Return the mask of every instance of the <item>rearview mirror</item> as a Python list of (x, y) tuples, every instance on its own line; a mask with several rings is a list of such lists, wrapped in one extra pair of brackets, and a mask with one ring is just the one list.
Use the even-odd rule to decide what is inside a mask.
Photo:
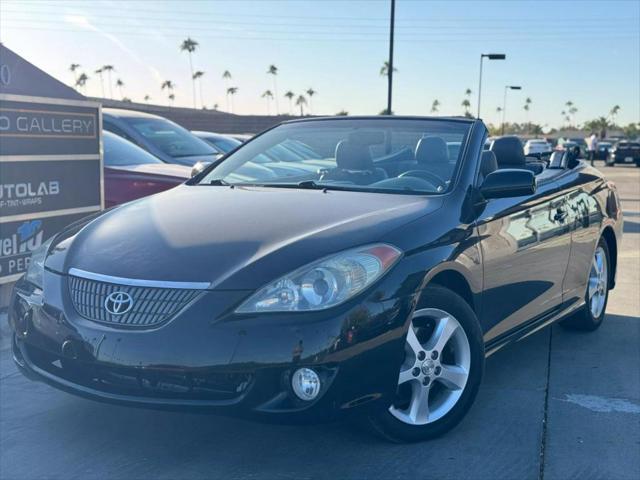
[(481, 185), (480, 190), (484, 198), (501, 198), (522, 196), (534, 194), (536, 190), (536, 180), (533, 172), (523, 169), (501, 169), (488, 174)]

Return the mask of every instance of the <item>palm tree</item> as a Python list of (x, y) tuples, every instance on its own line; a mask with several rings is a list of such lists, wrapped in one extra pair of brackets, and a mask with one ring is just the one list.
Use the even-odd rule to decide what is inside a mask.
[[(386, 61), (382, 63), (384, 64), (383, 65), (380, 69), (380, 72), (379, 72), (381, 76), (388, 76), (389, 74), (389, 63), (390, 62)], [(398, 69), (394, 67), (393, 70), (394, 73), (398, 71)]]
[(570, 100), (565, 103), (565, 104), (566, 105), (568, 114), (569, 122), (572, 123), (574, 122), (574, 117), (578, 110), (575, 106), (573, 102)]
[(292, 102), (295, 95), (292, 91), (290, 91), (290, 90), (286, 92), (284, 96), (289, 99), (289, 115), (293, 114), (292, 113)]
[(530, 127), (529, 115), (530, 107), (532, 100), (528, 96), (525, 100), (525, 104), (523, 107), (526, 113), (527, 122), (526, 120), (527, 128), (527, 133), (529, 133)]
[(229, 111), (229, 95), (228, 91), (229, 87), (229, 82), (232, 78), (230, 71), (226, 70), (222, 73), (222, 77), (225, 83), (225, 88), (227, 92), (226, 99), (227, 107), (227, 111)]
[(105, 65), (101, 68), (106, 73), (107, 71), (110, 96), (111, 100), (113, 97), (111, 75), (114, 70), (115, 72), (114, 66), (112, 65)]
[(303, 106), (307, 104), (307, 100), (306, 99), (303, 95), (299, 95), (297, 99), (296, 100), (296, 105), (300, 106), (300, 116), (304, 116), (304, 113)]
[(471, 105), (470, 100), (466, 98), (462, 101), (461, 105), (464, 107), (465, 111), (465, 116), (470, 116), (469, 109)]
[(467, 97), (463, 100), (462, 105), (465, 109), (465, 117), (473, 118), (469, 111), (471, 105), (470, 100), (471, 95), (473, 91), (469, 88), (468, 87), (465, 91), (465, 96)]
[(116, 86), (118, 87), (120, 94), (121, 98), (124, 98), (123, 91), (124, 83), (121, 79), (117, 79), (116, 82)]
[(274, 64), (270, 65), (266, 73), (273, 76), (273, 82), (275, 95), (276, 107), (276, 115), (280, 115), (279, 114), (278, 93), (276, 77), (278, 72), (278, 69)]
[(199, 79), (199, 89), (201, 104), (204, 108), (203, 92), (202, 91), (202, 82), (201, 78), (204, 76), (205, 72), (203, 71), (197, 71), (193, 74), (193, 78), (194, 82)]
[(213, 106), (213, 110), (216, 111), (217, 111), (219, 107), (218, 103), (214, 103)]
[(168, 80), (165, 80), (161, 85), (161, 90), (167, 90), (169, 95), (168, 96), (169, 100), (173, 101), (175, 99), (175, 95), (173, 93), (175, 86), (172, 81)]
[(584, 127), (588, 130), (594, 132), (598, 132), (599, 138), (606, 138), (608, 129), (614, 125), (608, 121), (607, 117), (602, 116), (598, 118), (585, 123)]
[(435, 99), (432, 103), (431, 109), (431, 113), (437, 113), (439, 110), (440, 103), (438, 99)]
[(172, 106), (174, 104), (175, 96), (173, 93), (170, 93), (168, 96), (169, 101), (170, 100)]
[(148, 103), (151, 98), (150, 95), (146, 94), (144, 97), (144, 101)]
[(230, 104), (231, 108), (230, 111), (232, 114), (233, 110), (233, 96), (237, 93), (238, 89), (238, 87), (231, 87), (227, 89), (227, 95), (230, 100)]
[(306, 92), (309, 97), (309, 114), (312, 114), (313, 110), (313, 107), (312, 98), (317, 92), (310, 87), (310, 88), (306, 90)]
[(189, 37), (185, 40), (184, 40), (180, 46), (180, 51), (184, 51), (188, 52), (189, 56), (190, 71), (191, 73), (192, 81), (193, 107), (196, 108), (196, 102), (195, 83), (193, 66), (192, 59), (192, 54), (196, 49), (199, 43)]
[(77, 85), (78, 75), (77, 77), (76, 72), (80, 67), (81, 65), (76, 63), (72, 63), (69, 68), (69, 69), (72, 73), (74, 78), (74, 82), (77, 87)]
[(105, 93), (103, 75), (103, 68), (98, 68), (94, 73), (98, 74), (100, 79), (101, 89), (103, 99), (105, 97)]
[(84, 90), (84, 88), (86, 85), (86, 83), (89, 78), (86, 74), (87, 73), (81, 73), (77, 78), (75, 84), (75, 86), (79, 88)]
[(267, 115), (270, 115), (270, 103), (273, 98), (273, 94), (270, 90), (266, 90), (261, 96), (261, 97), (266, 99), (267, 107)]
[(609, 113), (611, 120), (612, 124), (615, 125), (616, 121), (617, 114), (618, 114), (621, 108), (620, 106), (616, 104), (610, 111)]

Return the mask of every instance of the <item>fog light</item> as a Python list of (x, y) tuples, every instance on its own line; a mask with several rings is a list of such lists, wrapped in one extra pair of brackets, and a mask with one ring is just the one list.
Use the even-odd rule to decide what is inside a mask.
[(302, 368), (295, 371), (292, 376), (292, 387), (295, 394), (301, 399), (307, 401), (315, 399), (320, 391), (320, 378), (314, 370), (307, 368)]

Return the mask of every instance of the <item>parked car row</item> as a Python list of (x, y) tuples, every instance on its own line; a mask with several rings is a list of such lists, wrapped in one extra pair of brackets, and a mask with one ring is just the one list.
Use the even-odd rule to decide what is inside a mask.
[(135, 111), (105, 108), (103, 112), (103, 122), (105, 193), (105, 206), (109, 207), (130, 201), (174, 187), (242, 144), (240, 140), (232, 137), (211, 132), (191, 132), (163, 117)]

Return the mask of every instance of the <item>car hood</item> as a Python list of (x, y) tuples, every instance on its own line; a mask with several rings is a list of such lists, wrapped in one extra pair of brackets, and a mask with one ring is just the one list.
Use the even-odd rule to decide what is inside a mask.
[(191, 168), (187, 166), (182, 165), (158, 163), (148, 163), (150, 164), (114, 166), (107, 167), (114, 170), (123, 170), (136, 173), (174, 177), (186, 179), (191, 178)]
[(48, 269), (66, 273), (72, 268), (100, 274), (136, 279), (193, 282), (207, 282), (215, 289), (254, 289), (311, 261), (348, 248), (384, 241), (385, 235), (403, 225), (440, 207), (443, 203), (439, 197), (338, 191), (306, 190), (282, 188), (197, 186), (183, 185), (168, 191), (114, 208), (59, 236), (46, 263)]

